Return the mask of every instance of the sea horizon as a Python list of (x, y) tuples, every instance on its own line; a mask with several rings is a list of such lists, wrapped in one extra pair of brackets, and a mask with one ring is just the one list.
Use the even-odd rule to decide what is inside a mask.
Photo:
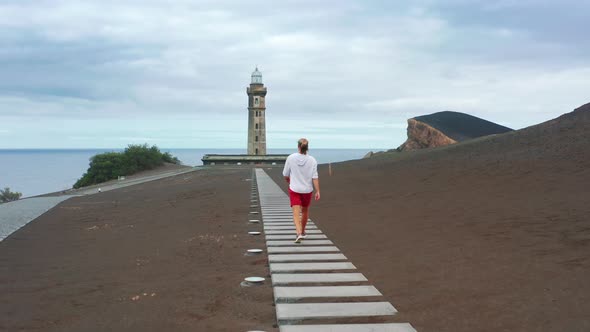
[[(87, 170), (89, 165), (89, 159), (96, 154), (113, 151), (118, 153), (126, 148), (0, 148), (0, 188), (9, 187), (11, 191), (23, 193), (23, 198), (69, 189)], [(246, 154), (247, 150), (243, 148), (158, 148), (163, 152), (168, 152), (177, 157), (183, 165), (192, 166), (202, 166), (201, 157), (206, 154)], [(358, 159), (362, 158), (368, 151), (380, 151), (384, 149), (355, 148), (357, 149), (320, 148), (316, 149), (310, 149), (309, 153), (317, 159), (320, 164)], [(295, 152), (295, 148), (275, 149), (268, 149), (268, 154), (289, 154)]]

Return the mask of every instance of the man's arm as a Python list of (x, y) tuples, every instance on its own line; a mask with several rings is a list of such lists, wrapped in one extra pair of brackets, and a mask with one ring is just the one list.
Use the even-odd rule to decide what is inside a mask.
[(284, 166), (283, 173), (282, 173), (287, 183), (290, 183), (290, 170), (289, 159), (287, 159)]
[(317, 162), (314, 158), (313, 160), (313, 164), (312, 179), (313, 185), (315, 189), (316, 193), (315, 194), (315, 199), (316, 201), (320, 199), (320, 194), (319, 177), (317, 169)]
[(315, 201), (320, 200), (320, 189), (319, 180), (318, 178), (314, 178), (313, 181), (313, 185), (315, 189)]

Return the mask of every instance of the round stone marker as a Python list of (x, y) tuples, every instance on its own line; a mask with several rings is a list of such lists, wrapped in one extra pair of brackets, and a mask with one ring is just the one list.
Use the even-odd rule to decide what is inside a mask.
[(251, 231), (247, 233), (250, 235), (260, 235), (261, 233), (262, 232), (255, 231)]
[(253, 283), (260, 283), (264, 281), (265, 279), (266, 278), (258, 277), (248, 277), (244, 279), (246, 282)]
[(250, 253), (256, 254), (261, 253), (264, 251), (261, 249), (248, 249), (247, 252)]

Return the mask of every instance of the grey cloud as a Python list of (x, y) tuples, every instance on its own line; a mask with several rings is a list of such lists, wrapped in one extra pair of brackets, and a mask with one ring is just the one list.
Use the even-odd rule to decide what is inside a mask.
[(485, 53), (495, 55), (495, 60), (515, 61), (520, 60), (566, 66), (575, 62), (588, 65), (590, 62), (586, 56), (590, 50), (586, 33), (590, 10), (590, 3), (583, 1), (517, 1), (513, 0), (501, 1), (487, 1), (483, 0), (469, 1), (423, 1), (429, 13), (445, 20), (457, 30), (453, 45), (446, 45), (451, 49), (455, 50), (455, 54), (473, 53), (486, 60)]
[[(277, 129), (289, 135), (306, 130), (321, 138), (320, 145), (326, 147), (341, 141), (339, 131), (346, 131), (354, 143), (354, 137), (373, 138), (372, 146), (394, 146), (404, 137), (403, 125), (408, 117), (447, 109), (468, 112), (514, 127), (522, 126), (568, 110), (585, 101), (588, 84), (586, 46), (579, 46), (582, 33), (574, 29), (583, 19), (584, 5), (571, 3), (539, 6), (535, 3), (502, 1), (493, 8), (486, 2), (450, 1), (391, 2), (375, 1), (287, 1), (254, 4), (242, 1), (176, 1), (172, 3), (152, 0), (136, 1), (14, 1), (0, 3), (0, 122), (18, 127), (28, 138), (28, 145), (35, 145), (35, 127), (23, 124), (40, 118), (65, 132), (79, 126), (87, 129), (94, 138), (106, 131), (120, 137), (147, 137), (167, 141), (186, 134), (187, 142), (177, 139), (178, 144), (217, 144), (204, 138), (207, 132), (224, 131), (228, 144), (245, 141), (246, 89), (254, 65), (259, 65), (269, 90), (267, 98), (269, 129), (279, 144), (290, 142)], [(47, 143), (57, 147), (73, 144), (57, 131)], [(533, 97), (529, 107), (522, 107), (522, 100)], [(137, 133), (129, 124), (146, 132)], [(196, 138), (191, 135), (195, 132), (204, 133)]]

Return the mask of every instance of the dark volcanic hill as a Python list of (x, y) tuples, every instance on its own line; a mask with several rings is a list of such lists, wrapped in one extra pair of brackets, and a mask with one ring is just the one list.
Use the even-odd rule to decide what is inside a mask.
[(511, 129), (483, 119), (463, 113), (446, 111), (426, 115), (408, 119), (408, 128), (407, 130), (408, 138), (406, 142), (400, 146), (399, 150), (413, 150), (447, 145), (475, 138), (512, 131)]
[(465, 113), (446, 111), (415, 117), (416, 120), (427, 124), (443, 133), (450, 138), (456, 141), (461, 141), (484, 136), (512, 131), (511, 129), (483, 119)]

